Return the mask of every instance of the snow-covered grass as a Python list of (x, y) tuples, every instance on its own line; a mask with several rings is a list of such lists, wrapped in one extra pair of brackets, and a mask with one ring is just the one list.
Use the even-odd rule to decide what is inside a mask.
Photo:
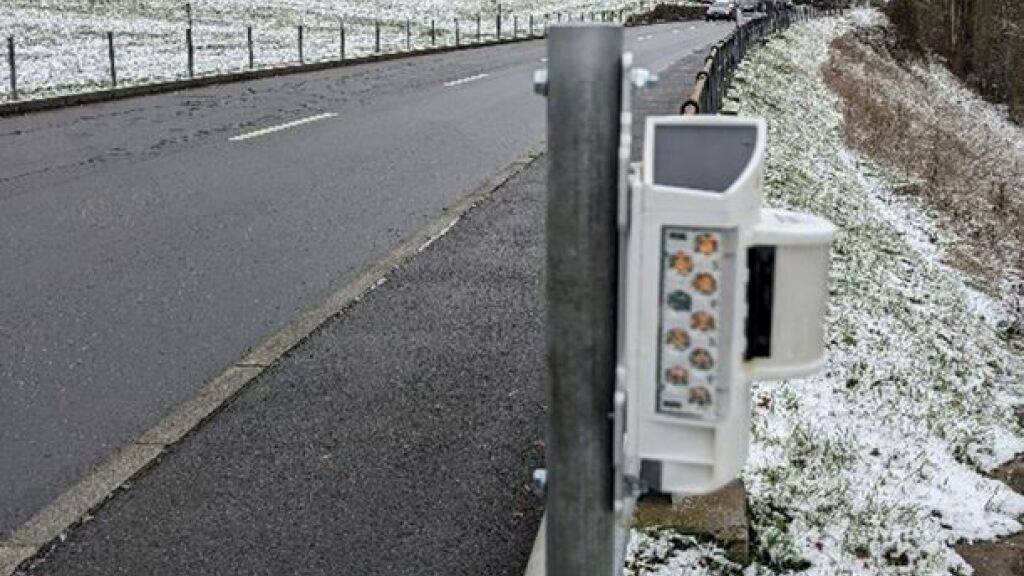
[[(455, 43), (455, 19), (459, 20), (462, 42), (476, 41), (476, 16), (480, 13), (482, 38), (494, 39), (498, 1), (489, 0), (349, 0), (191, 0), (196, 74), (210, 74), (241, 70), (248, 66), (246, 27), (253, 26), (255, 62), (260, 67), (298, 62), (298, 25), (304, 25), (304, 57), (307, 62), (340, 57), (340, 23), (346, 23), (346, 57), (369, 54), (374, 48), (374, 20), (382, 21), (382, 52), (405, 50), (405, 21), (410, 19), (413, 48), (430, 46), (430, 22), (435, 20), (438, 46)], [(110, 80), (106, 33), (114, 32), (119, 83), (136, 84), (186, 77), (187, 73), (185, 0), (5, 0), (0, 3), (0, 38), (5, 39), (0, 66), (0, 103), (10, 98), (5, 38), (15, 36), (19, 92), (23, 98), (107, 88)], [(627, 16), (641, 5), (634, 0), (502, 0), (503, 37), (510, 37), (517, 17), (519, 34), (527, 35), (530, 14), (534, 17), (535, 33), (542, 31), (546, 13), (554, 20), (556, 12), (575, 19), (603, 10), (624, 10)]]
[(826, 84), (841, 97), (846, 140), (856, 149), (907, 176), (902, 191), (920, 201), (943, 225), (972, 241), (949, 247), (945, 257), (957, 268), (971, 271), (971, 286), (1005, 302), (1014, 316), (1007, 319), (1007, 331), (1024, 333), (1024, 130), (1009, 120), (1006, 107), (990, 105), (959, 80), (934, 56), (909, 55), (894, 49), (896, 38), (892, 28), (881, 17), (834, 41), (825, 71)]
[[(752, 575), (798, 572), (817, 575), (966, 574), (971, 571), (951, 546), (959, 540), (989, 539), (1019, 531), (1024, 498), (983, 474), (1024, 450), (1024, 439), (1014, 412), (1024, 385), (1024, 363), (1019, 346), (1004, 339), (989, 316), (1006, 314), (1001, 303), (970, 288), (963, 273), (943, 263), (948, 247), (970, 242), (935, 221), (910, 200), (894, 193), (902, 178), (846, 148), (838, 98), (824, 82), (822, 71), (832, 40), (853, 27), (871, 22), (874, 13), (863, 11), (846, 18), (830, 18), (800, 24), (748, 55), (730, 93), (740, 114), (764, 116), (769, 122), (766, 204), (824, 215), (840, 228), (833, 255), (831, 299), (827, 317), (828, 363), (823, 373), (807, 379), (753, 384), (753, 444), (745, 473), (758, 559), (745, 573)], [(671, 539), (669, 535), (634, 534), (633, 559), (644, 559), (635, 574), (733, 574), (739, 569), (718, 563), (719, 551)]]

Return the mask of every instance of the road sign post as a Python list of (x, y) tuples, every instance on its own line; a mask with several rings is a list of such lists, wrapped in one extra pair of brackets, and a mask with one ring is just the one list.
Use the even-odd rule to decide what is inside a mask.
[(7, 38), (9, 73), (11, 99), (16, 100), (18, 99), (17, 76), (15, 42), (15, 38), (12, 36)]
[(117, 88), (117, 78), (116, 69), (115, 52), (113, 32), (107, 32), (107, 38), (108, 50), (109, 68), (111, 80), (111, 86)]
[(618, 266), (617, 229), (618, 181), (618, 155), (621, 94), (622, 28), (612, 25), (568, 25), (549, 29), (547, 94), (549, 167), (547, 222), (547, 289), (549, 312), (548, 353), (550, 415), (547, 448), (547, 575), (588, 576), (607, 573), (613, 566), (614, 532), (611, 415), (615, 375)]

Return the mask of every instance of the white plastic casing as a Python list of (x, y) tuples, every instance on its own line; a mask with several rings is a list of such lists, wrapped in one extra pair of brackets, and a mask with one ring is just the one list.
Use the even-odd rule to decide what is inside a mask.
[(836, 227), (826, 220), (811, 215), (781, 210), (766, 209), (761, 211), (761, 221), (754, 229), (751, 241), (753, 245), (774, 247), (774, 280), (771, 316), (771, 346), (769, 356), (750, 359), (746, 365), (748, 380), (776, 380), (806, 376), (819, 371), (825, 363), (824, 336), (824, 321), (828, 297), (828, 272), (830, 265), (830, 249), (836, 233)]
[[(823, 320), (828, 294), (827, 270), (835, 227), (821, 218), (779, 210), (762, 210), (766, 128), (761, 119), (717, 116), (647, 117), (643, 162), (631, 175), (630, 232), (627, 242), (625, 365), (628, 402), (625, 437), (625, 469), (642, 480), (650, 490), (683, 495), (711, 492), (736, 478), (746, 460), (750, 433), (750, 380), (798, 377), (818, 371), (824, 360)], [(748, 251), (754, 246), (770, 256), (771, 283), (752, 287), (770, 306), (770, 339), (757, 335), (767, 352), (745, 362), (748, 306)]]
[[(746, 247), (752, 230), (759, 220), (765, 145), (765, 126), (763, 120), (732, 117), (672, 117), (647, 117), (644, 158), (641, 174), (633, 174), (631, 212), (632, 229), (627, 248), (627, 339), (629, 399), (627, 422), (627, 468), (642, 476), (650, 488), (664, 492), (694, 494), (714, 490), (735, 478), (745, 461), (749, 439), (749, 385), (743, 368), (746, 270)], [(722, 173), (713, 178), (717, 183), (732, 182), (718, 190), (666, 185), (658, 180), (672, 180), (659, 174), (654, 147), (658, 128), (683, 131), (672, 136), (708, 149), (679, 150), (677, 155), (688, 159), (717, 154), (718, 145), (727, 140), (733, 153), (744, 156), (742, 162), (732, 161), (733, 174)], [(693, 285), (697, 274), (713, 269), (717, 284), (713, 298), (693, 292), (693, 308), (714, 312), (715, 328), (710, 332), (692, 334), (690, 346), (678, 354), (666, 350), (664, 321), (685, 328), (694, 316), (668, 309), (662, 290)], [(665, 273), (667, 241), (680, 248), (706, 232), (718, 238), (717, 259), (713, 260), (694, 254), (693, 269), (686, 274)], [(689, 366), (691, 380), (685, 387), (666, 384), (666, 371), (691, 357), (697, 347), (709, 349), (714, 369), (706, 371)], [(670, 403), (691, 397), (696, 388), (705, 388), (696, 398), (713, 398), (706, 408), (684, 401), (680, 410), (665, 410), (663, 390), (671, 390)], [(680, 178), (705, 171), (679, 165)], [(673, 240), (666, 235), (681, 232), (685, 239)], [(676, 162), (671, 153), (660, 162)]]

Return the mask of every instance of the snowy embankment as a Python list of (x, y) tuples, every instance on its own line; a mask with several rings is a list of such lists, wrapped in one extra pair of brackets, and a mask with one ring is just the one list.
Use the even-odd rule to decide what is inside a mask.
[[(455, 22), (458, 18), (462, 43), (476, 41), (478, 13), (481, 17), (481, 34), (484, 39), (494, 39), (498, 3), (463, 0), (401, 0), (387, 3), (368, 0), (191, 0), (196, 73), (204, 75), (242, 70), (248, 66), (246, 26), (253, 26), (254, 57), (257, 67), (298, 63), (298, 25), (304, 25), (304, 59), (308, 62), (340, 58), (341, 44), (340, 24), (345, 22), (346, 57), (365, 55), (374, 50), (374, 20), (382, 21), (381, 48), (385, 53), (406, 49), (405, 22), (410, 19), (412, 48), (423, 48), (431, 45), (430, 24), (435, 21), (437, 46), (455, 44)], [(186, 0), (111, 0), (103, 3), (92, 0), (6, 0), (0, 3), (0, 38), (5, 39), (0, 66), (0, 103), (10, 98), (10, 77), (6, 55), (6, 38), (13, 36), (16, 44), (18, 89), (23, 98), (109, 88), (110, 76), (106, 33), (114, 33), (119, 84), (132, 85), (187, 77), (185, 31), (187, 27)], [(541, 33), (547, 13), (553, 21), (557, 12), (574, 19), (603, 10), (624, 10), (626, 15), (638, 8), (638, 2), (626, 0), (504, 0), (502, 37), (510, 38), (518, 21), (518, 35), (527, 35), (530, 15), (534, 17), (535, 33)]]
[[(963, 273), (942, 263), (947, 248), (966, 243), (893, 190), (906, 179), (846, 148), (838, 100), (823, 81), (822, 66), (828, 58), (830, 42), (856, 25), (869, 23), (874, 13), (857, 11), (851, 17), (818, 20), (799, 25), (749, 55), (730, 94), (740, 114), (767, 117), (770, 128), (766, 204), (824, 215), (840, 228), (833, 255), (831, 299), (828, 315), (828, 367), (816, 377), (779, 383), (754, 383), (753, 445), (745, 475), (759, 560), (745, 572), (752, 575), (798, 572), (817, 575), (964, 574), (971, 572), (951, 544), (964, 539), (989, 539), (1019, 531), (1024, 498), (983, 474), (1024, 450), (1024, 438), (1014, 413), (1024, 386), (1024, 363), (1020, 345), (1004, 339), (996, 324), (1005, 313), (1003, 304), (970, 288)], [(631, 574), (724, 574), (741, 572), (711, 547), (657, 532), (634, 537)]]

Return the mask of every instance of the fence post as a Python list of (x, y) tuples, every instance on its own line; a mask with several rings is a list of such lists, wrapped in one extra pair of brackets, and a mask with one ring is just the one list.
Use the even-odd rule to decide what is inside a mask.
[(18, 100), (17, 78), (15, 44), (15, 38), (11, 36), (7, 38), (8, 59), (10, 74), (10, 84), (11, 100)]
[(346, 44), (345, 29), (344, 22), (340, 20), (339, 24), (340, 34), (340, 59), (344, 60), (346, 56)]
[(411, 51), (411, 22), (409, 18), (406, 18), (406, 24), (405, 28), (406, 36), (406, 52)]
[(502, 27), (502, 6), (500, 1), (497, 6), (496, 27), (496, 40), (500, 41), (501, 37)]
[(248, 60), (248, 67), (250, 70), (254, 69), (254, 52), (253, 31), (252, 26), (248, 25), (246, 30), (247, 36)]
[(380, 30), (380, 23), (379, 19), (375, 19), (375, 31), (374, 52), (379, 54), (381, 50), (380, 37), (381, 37)]
[(618, 261), (617, 248), (618, 159), (623, 33), (619, 26), (591, 25), (587, 26), (557, 26), (551, 29), (548, 42), (549, 68), (547, 105), (549, 156), (547, 219), (548, 379), (549, 420), (547, 447), (547, 575), (588, 576), (607, 573), (613, 562), (614, 537), (612, 441), (610, 420), (615, 371)]
[(303, 48), (304, 40), (304, 26), (300, 24), (298, 27), (298, 56), (300, 64), (304, 63), (304, 52)]
[(109, 31), (106, 35), (106, 53), (111, 61), (111, 86), (118, 88), (118, 68), (114, 59), (114, 33)]
[(187, 65), (189, 78), (194, 78), (194, 49), (192, 29), (191, 27), (186, 29), (187, 60)]

